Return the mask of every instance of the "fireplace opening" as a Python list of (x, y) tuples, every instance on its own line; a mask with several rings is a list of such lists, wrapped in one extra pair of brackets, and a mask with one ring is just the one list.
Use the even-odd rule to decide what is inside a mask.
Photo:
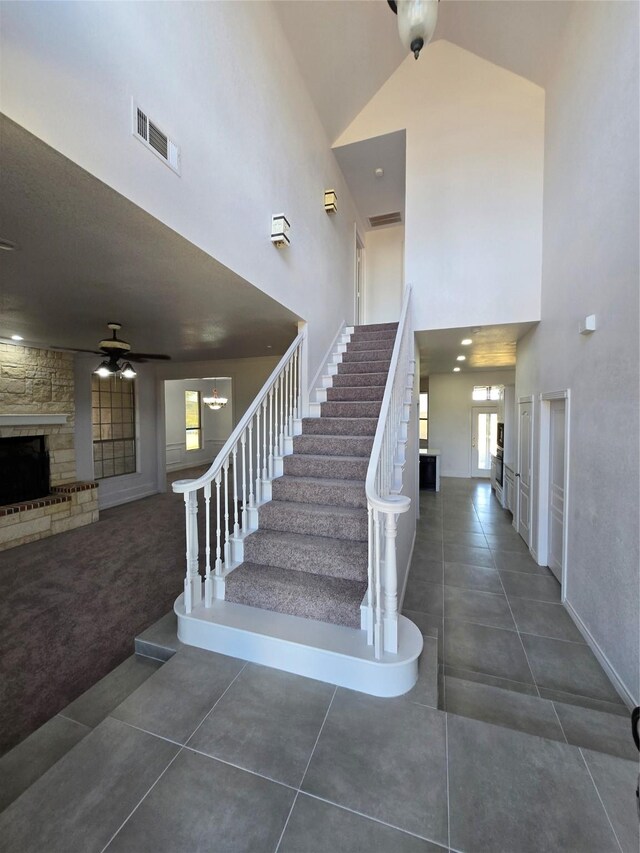
[(44, 436), (17, 436), (19, 437), (0, 438), (0, 506), (28, 501), (43, 497), (49, 494), (50, 464)]

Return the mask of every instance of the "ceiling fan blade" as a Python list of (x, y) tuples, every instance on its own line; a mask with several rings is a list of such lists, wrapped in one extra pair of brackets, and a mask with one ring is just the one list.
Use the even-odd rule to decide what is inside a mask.
[(140, 353), (135, 353), (129, 352), (121, 357), (125, 360), (135, 361), (158, 360), (171, 360), (171, 356), (164, 354)]
[(66, 347), (53, 344), (48, 344), (47, 348), (59, 351), (69, 352), (76, 353), (87, 353), (96, 355), (100, 356), (104, 355), (104, 352), (100, 350), (94, 350), (78, 348)]

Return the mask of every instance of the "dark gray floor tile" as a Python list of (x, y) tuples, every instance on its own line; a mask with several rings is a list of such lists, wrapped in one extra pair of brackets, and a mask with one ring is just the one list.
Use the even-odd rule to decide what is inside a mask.
[(584, 643), (583, 638), (562, 604), (556, 603), (541, 602), (513, 597), (510, 601), (512, 611), (517, 627), (520, 632), (569, 641)]
[(400, 853), (445, 853), (445, 848), (424, 840), (301, 793), (296, 802), (277, 853), (348, 853), (381, 853), (386, 850)]
[(237, 659), (198, 649), (186, 647), (179, 651), (150, 679), (113, 711), (113, 716), (138, 727), (184, 744), (245, 664)]
[(479, 534), (483, 534), (483, 529), (480, 522), (470, 517), (461, 519), (444, 516), (443, 519), (443, 531), (464, 531)]
[(509, 598), (516, 597), (526, 598), (534, 600), (560, 602), (560, 585), (555, 578), (532, 574), (504, 571), (500, 572), (505, 592)]
[(140, 731), (108, 717), (92, 731), (70, 752), (61, 759), (0, 815), (0, 835), (3, 850), (30, 853), (92, 853), (102, 849), (175, 756), (178, 750), (174, 744)]
[(505, 690), (475, 682), (464, 681), (457, 678), (445, 677), (446, 710), (448, 712), (540, 736), (564, 742), (565, 738), (551, 702), (517, 692)]
[(411, 563), (408, 584), (417, 581), (425, 581), (431, 583), (442, 584), (444, 571), (442, 559), (436, 560), (431, 560), (425, 559), (416, 554), (414, 550), (414, 555)]
[(621, 700), (617, 702), (611, 702), (595, 699), (588, 697), (540, 687), (539, 692), (542, 697), (554, 701), (605, 712), (605, 713), (618, 715), (628, 718), (628, 710)]
[(477, 509), (477, 516), (483, 527), (493, 527), (499, 529), (513, 529), (512, 525), (513, 519), (511, 513), (499, 508), (489, 510), (483, 509)]
[(135, 645), (136, 653), (163, 661), (170, 659), (183, 644), (177, 638), (177, 617), (175, 612), (171, 611), (135, 638)]
[(443, 539), (442, 525), (441, 522), (434, 522), (432, 523), (426, 522), (421, 519), (416, 530), (416, 541), (428, 542), (430, 543), (441, 544)]
[(461, 621), (445, 619), (444, 663), (448, 666), (471, 670), (514, 681), (533, 684), (533, 679), (517, 632)]
[(89, 727), (61, 716), (55, 716), (10, 751), (0, 758), (0, 812), (4, 809), (29, 787), (91, 731)]
[(403, 609), (403, 614), (415, 624), (425, 636), (434, 637), (441, 641), (443, 637), (443, 620), (442, 616), (437, 616), (427, 613), (419, 612), (408, 609)]
[(490, 550), (485, 548), (474, 548), (462, 545), (457, 545), (449, 543), (444, 543), (444, 558), (446, 562), (453, 562), (490, 568), (495, 568), (492, 556)]
[(447, 802), (445, 716), (439, 711), (399, 699), (378, 699), (339, 688), (332, 704), (302, 787), (310, 793), (444, 845), (447, 844)]
[(492, 550), (492, 554), (496, 567), (500, 570), (512, 572), (539, 575), (546, 577), (551, 577), (548, 567), (539, 566), (533, 559), (529, 553), (523, 553)]
[(498, 536), (510, 536), (511, 532), (516, 532), (514, 528), (505, 521), (483, 521), (481, 525), (483, 534), (487, 537)]
[(613, 702), (619, 701), (619, 697), (590, 649), (585, 645), (528, 635), (521, 635), (526, 652), (538, 686)]
[(424, 561), (442, 561), (443, 557), (443, 548), (441, 541), (426, 541), (417, 537), (414, 544), (413, 556), (413, 560)]
[(434, 708), (438, 708), (438, 641), (431, 637), (424, 637), (424, 646), (418, 662), (418, 680), (416, 685), (407, 693), (401, 698)]
[(457, 619), (511, 630), (515, 631), (515, 626), (506, 597), (502, 592), (496, 594), (449, 586), (445, 586), (444, 593), (444, 611), (445, 619)]
[(583, 755), (622, 849), (624, 853), (636, 853), (640, 847), (640, 828), (636, 806), (635, 788), (637, 784), (638, 772), (637, 758), (632, 762), (588, 750), (582, 750)]
[(445, 563), (444, 582), (446, 586), (460, 587), (499, 594), (503, 594), (503, 589), (499, 573), (493, 569), (448, 562)]
[(602, 853), (616, 850), (616, 841), (605, 813), (578, 749), (559, 742), (448, 714), (451, 848), (478, 853), (540, 853), (544, 851), (568, 851), (584, 853)]
[(109, 853), (181, 853), (189, 851), (217, 851), (228, 853), (270, 853), (275, 849), (295, 796), (293, 790), (255, 775), (185, 749), (178, 757), (109, 845)]
[(528, 684), (488, 675), (488, 674), (446, 665), (441, 668), (445, 676), (499, 688), (501, 689), (532, 696), (538, 696), (538, 691), (533, 683)]
[(485, 548), (489, 548), (484, 535), (465, 531), (460, 531), (448, 530), (443, 532), (443, 539), (444, 543), (463, 545), (468, 547)]
[(638, 754), (631, 733), (630, 716), (625, 717), (561, 703), (554, 703), (559, 718), (567, 739), (570, 744), (605, 753), (631, 761), (637, 760)]
[(62, 715), (91, 727), (94, 727), (105, 718), (132, 693), (136, 690), (150, 677), (155, 674), (162, 663), (156, 660), (132, 655), (73, 702), (61, 711)]
[(333, 685), (254, 664), (248, 664), (189, 741), (189, 747), (297, 788), (301, 780), (335, 690)]
[(507, 529), (499, 535), (485, 535), (488, 546), (495, 552), (504, 552), (529, 553), (528, 547), (524, 541), (514, 529), (511, 533)]
[(436, 616), (442, 616), (443, 612), (443, 594), (444, 586), (441, 584), (432, 584), (421, 581), (415, 581), (414, 583), (410, 577), (405, 595), (403, 605), (407, 609), (430, 614)]

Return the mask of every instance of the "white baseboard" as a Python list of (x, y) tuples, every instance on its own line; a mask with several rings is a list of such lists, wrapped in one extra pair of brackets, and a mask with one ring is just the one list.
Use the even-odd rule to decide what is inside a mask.
[(581, 618), (575, 610), (569, 601), (565, 599), (564, 604), (569, 614), (588, 645), (600, 663), (621, 698), (630, 710), (639, 704), (638, 699), (633, 697), (599, 645)]
[(118, 492), (107, 496), (102, 501), (99, 494), (99, 509), (100, 511), (155, 495), (159, 493), (157, 488), (145, 487), (127, 490), (126, 492)]

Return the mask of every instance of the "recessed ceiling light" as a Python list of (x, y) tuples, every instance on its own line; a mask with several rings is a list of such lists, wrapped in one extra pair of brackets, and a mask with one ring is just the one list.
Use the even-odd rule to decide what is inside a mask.
[(459, 367), (455, 367), (454, 369), (453, 367), (453, 372), (460, 372), (461, 370), (461, 368)]
[(272, 345), (266, 345), (267, 350), (268, 349), (272, 349)]
[(458, 355), (456, 360), (459, 361), (464, 361), (466, 360), (466, 356), (462, 355)]
[(23, 339), (23, 337), (19, 335), (15, 334), (13, 335), (11, 335), (11, 340), (16, 341), (22, 341)]
[(468, 338), (466, 338), (461, 341), (461, 345), (466, 346), (470, 345), (473, 343), (472, 339)]
[(378, 179), (379, 178), (383, 177), (384, 173), (384, 169), (380, 167), (379, 167), (375, 169), (375, 175)]

